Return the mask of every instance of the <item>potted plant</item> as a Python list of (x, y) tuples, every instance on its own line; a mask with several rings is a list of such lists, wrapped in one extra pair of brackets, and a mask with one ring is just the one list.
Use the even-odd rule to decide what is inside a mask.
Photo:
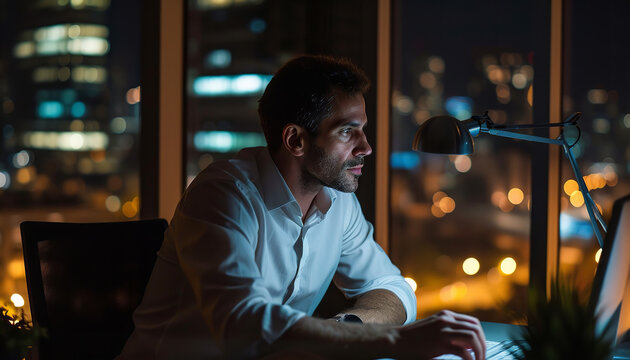
[(45, 336), (45, 331), (37, 326), (32, 326), (26, 319), (23, 310), (16, 314), (18, 312), (12, 307), (8, 305), (5, 307), (0, 305), (0, 360), (29, 359), (32, 347), (40, 339)]
[(530, 291), (528, 311), (528, 325), (524, 328), (521, 341), (517, 342), (522, 354), (517, 355), (518, 359), (554, 360), (575, 359), (588, 360), (602, 360), (609, 359), (612, 351), (612, 343), (601, 334), (596, 334), (595, 327), (597, 318), (594, 306), (588, 302), (588, 296), (580, 296), (580, 291), (566, 281), (552, 281), (549, 299), (544, 292)]

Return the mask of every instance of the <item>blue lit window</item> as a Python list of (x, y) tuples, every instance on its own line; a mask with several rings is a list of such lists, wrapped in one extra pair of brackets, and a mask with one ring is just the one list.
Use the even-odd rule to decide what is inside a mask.
[(64, 109), (62, 104), (58, 101), (42, 101), (39, 105), (37, 110), (39, 118), (58, 118), (62, 116)]
[(84, 103), (80, 102), (76, 102), (72, 105), (71, 110), (71, 115), (74, 117), (79, 118), (84, 116), (86, 112), (86, 107)]
[(261, 33), (265, 31), (266, 27), (266, 23), (263, 19), (257, 18), (251, 21), (249, 25), (250, 30), (255, 33)]
[(195, 148), (199, 151), (207, 151), (224, 153), (237, 151), (245, 147), (264, 146), (267, 144), (263, 134), (257, 133), (234, 132), (222, 131), (202, 131), (196, 133), (194, 136), (194, 142)]
[(447, 112), (454, 117), (460, 120), (464, 120), (470, 118), (472, 115), (472, 108), (473, 102), (471, 98), (463, 96), (453, 96), (446, 99), (445, 106)]

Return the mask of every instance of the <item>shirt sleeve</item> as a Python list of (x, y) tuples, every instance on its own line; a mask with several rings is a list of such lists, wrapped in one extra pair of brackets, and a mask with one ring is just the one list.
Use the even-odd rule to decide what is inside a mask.
[(255, 249), (258, 239), (258, 224), (256, 218), (256, 209), (248, 199), (247, 189), (233, 182), (211, 181), (188, 189), (177, 209), (169, 230), (174, 241), (177, 257), (184, 274), (191, 286), (205, 321), (218, 345), (226, 352), (239, 358), (252, 356), (263, 342), (272, 343), (305, 314), (288, 306), (272, 302), (270, 294), (261, 284), (261, 274), (255, 260)]
[(373, 238), (373, 227), (365, 218), (355, 194), (350, 194), (345, 205), (344, 214), (346, 214), (345, 225), (340, 261), (334, 280), (336, 285), (350, 298), (376, 289), (383, 289), (391, 291), (401, 300), (406, 311), (406, 324), (416, 320), (416, 297), (410, 286), (401, 275), (400, 271), (390, 260), (386, 254)]

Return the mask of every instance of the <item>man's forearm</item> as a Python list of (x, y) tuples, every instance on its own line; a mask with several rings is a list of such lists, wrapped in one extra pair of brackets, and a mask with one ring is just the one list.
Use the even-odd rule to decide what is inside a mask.
[(269, 359), (302, 357), (302, 354), (311, 356), (316, 355), (326, 358), (361, 358), (372, 359), (376, 357), (388, 357), (394, 352), (394, 345), (398, 336), (398, 329), (394, 326), (378, 324), (362, 324), (337, 322), (307, 316), (301, 319), (285, 332), (281, 338), (273, 344), (266, 352), (275, 354)]
[(356, 315), (361, 319), (363, 323), (372, 323), (396, 325), (402, 325), (406, 319), (406, 311), (402, 302), (395, 294), (390, 291), (381, 289), (377, 289), (366, 293), (358, 297), (357, 300), (352, 308), (344, 310), (344, 313), (350, 313)]
[(402, 325), (406, 318), (406, 311), (400, 299), (394, 294), (387, 290), (378, 289), (365, 293), (359, 297), (352, 308), (347, 309), (342, 313), (350, 313), (359, 317), (364, 324), (346, 323), (337, 323), (333, 321), (308, 317), (304, 317), (288, 330), (279, 341), (272, 346), (274, 352), (280, 350), (290, 357), (293, 355), (302, 357), (301, 353), (318, 355), (328, 358), (348, 356), (355, 358), (366, 358), (385, 357), (391, 354), (398, 334), (398, 327), (393, 325)]

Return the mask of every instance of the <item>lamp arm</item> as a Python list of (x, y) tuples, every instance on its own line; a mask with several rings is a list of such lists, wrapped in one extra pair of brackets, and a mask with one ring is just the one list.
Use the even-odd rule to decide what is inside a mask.
[(592, 198), (583, 178), (581, 171), (580, 171), (574, 156), (569, 146), (562, 136), (562, 145), (565, 155), (569, 160), (577, 182), (584, 199), (584, 204), (587, 210), (592, 227), (600, 247), (603, 247), (603, 236), (596, 222), (597, 219), (602, 230), (607, 233), (607, 227), (603, 218)]
[(603, 236), (597, 223), (597, 221), (605, 233), (608, 231), (603, 217), (596, 206), (585, 183), (574, 156), (563, 135), (561, 135), (556, 139), (552, 139), (544, 137), (536, 136), (491, 128), (481, 125), (478, 131), (496, 136), (549, 144), (553, 144), (562, 146), (566, 157), (568, 158), (577, 181), (580, 190), (583, 195), (585, 204), (594, 233), (600, 246), (603, 247)]
[(480, 131), (492, 135), (502, 137), (511, 138), (515, 139), (548, 144), (562, 145), (563, 141), (559, 139), (552, 139), (544, 137), (536, 136), (508, 131), (493, 129), (489, 129), (482, 127)]

